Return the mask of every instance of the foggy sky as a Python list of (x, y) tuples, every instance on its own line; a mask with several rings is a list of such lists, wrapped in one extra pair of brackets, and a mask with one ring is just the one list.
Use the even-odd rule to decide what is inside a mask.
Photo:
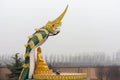
[(19, 51), (22, 55), (23, 54), (25, 50), (24, 45), (27, 41), (27, 36), (28, 36), (34, 33), (34, 28), (41, 27), (46, 24), (47, 20), (53, 20), (61, 14), (65, 8), (67, 4), (69, 4), (69, 8), (63, 20), (62, 21), (61, 32), (57, 35), (53, 37), (49, 37), (47, 41), (41, 46), (43, 50), (43, 54), (52, 54), (50, 53), (59, 54), (77, 54), (81, 52), (104, 52), (108, 54), (115, 52), (120, 49), (120, 0), (0, 0), (0, 54), (4, 54), (7, 53), (8, 55), (13, 54)]

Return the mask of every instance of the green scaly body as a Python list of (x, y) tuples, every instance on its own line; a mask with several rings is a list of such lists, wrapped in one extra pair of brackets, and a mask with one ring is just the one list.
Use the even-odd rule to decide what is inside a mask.
[(41, 42), (46, 38), (48, 38), (49, 34), (49, 31), (47, 29), (43, 28), (39, 29), (41, 30), (36, 31), (28, 41), (26, 46), (25, 57), (25, 64), (23, 65), (23, 69), (19, 78), (19, 80), (23, 80), (28, 79), (29, 70), (30, 60), (29, 53), (31, 52), (32, 48), (33, 48)]

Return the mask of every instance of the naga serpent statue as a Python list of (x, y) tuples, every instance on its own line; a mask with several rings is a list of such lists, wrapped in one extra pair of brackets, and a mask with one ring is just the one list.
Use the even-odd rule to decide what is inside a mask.
[(30, 36), (28, 36), (29, 40), (28, 40), (27, 44), (25, 44), (26, 49), (25, 52), (24, 56), (25, 58), (25, 62), (23, 66), (23, 69), (19, 77), (19, 80), (21, 80), (32, 79), (35, 67), (35, 56), (34, 52), (35, 54), (35, 49), (39, 46), (43, 44), (48, 38), (49, 36), (53, 36), (58, 34), (60, 31), (59, 32), (58, 28), (61, 24), (62, 23), (61, 21), (65, 14), (67, 10), (68, 6), (68, 4), (66, 8), (61, 15), (54, 20), (52, 21), (48, 21), (46, 25), (40, 28), (36, 28), (35, 30), (36, 32)]

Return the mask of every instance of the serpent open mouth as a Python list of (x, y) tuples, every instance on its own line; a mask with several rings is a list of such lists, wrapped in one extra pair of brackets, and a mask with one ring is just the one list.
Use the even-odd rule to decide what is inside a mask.
[(55, 32), (60, 32), (60, 26), (56, 27), (54, 29)]

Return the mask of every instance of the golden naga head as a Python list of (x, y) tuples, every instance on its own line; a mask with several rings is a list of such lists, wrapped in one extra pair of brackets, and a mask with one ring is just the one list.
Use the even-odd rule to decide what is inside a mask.
[(48, 29), (49, 30), (51, 34), (56, 34), (60, 32), (59, 28), (58, 30), (59, 25), (60, 27), (62, 22), (61, 21), (63, 18), (68, 8), (68, 4), (67, 6), (61, 15), (54, 20), (52, 21), (48, 21), (46, 25), (44, 27)]

